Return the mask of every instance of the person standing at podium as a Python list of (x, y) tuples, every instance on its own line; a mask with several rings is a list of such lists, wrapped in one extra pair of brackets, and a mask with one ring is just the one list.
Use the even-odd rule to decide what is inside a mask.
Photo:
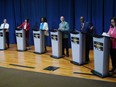
[(111, 25), (109, 30), (108, 33), (111, 37), (111, 43), (112, 43), (110, 52), (112, 64), (112, 70), (109, 71), (115, 73), (116, 73), (116, 17), (112, 17), (114, 18), (111, 18)]
[[(48, 30), (48, 26), (47, 19), (45, 17), (41, 17), (40, 22), (40, 28), (38, 29), (42, 30), (46, 30), (44, 31), (45, 37), (45, 42), (46, 42), (47, 36), (49, 36)], [(47, 47), (46, 43), (45, 44), (45, 51), (47, 51), (46, 45)]]
[(1, 29), (5, 29), (6, 33), (6, 40), (8, 48), (9, 48), (9, 24), (7, 23), (7, 19), (4, 19), (2, 24), (1, 25), (0, 29), (1, 27)]
[(67, 21), (66, 23), (64, 16), (62, 16), (60, 17), (61, 23), (59, 25), (59, 30), (63, 31), (62, 32), (62, 55), (65, 56), (65, 51), (64, 53), (65, 49), (66, 47), (66, 56), (69, 57), (69, 48), (68, 44), (69, 40), (68, 37), (69, 39), (69, 25)]
[(25, 19), (25, 21), (19, 26), (16, 28), (23, 29), (26, 31), (26, 45), (27, 49), (31, 49), (29, 47), (29, 34), (30, 26), (29, 19)]
[(89, 54), (90, 50), (90, 46), (92, 42), (92, 38), (95, 33), (95, 30), (93, 24), (85, 21), (85, 19), (82, 15), (80, 18), (81, 26), (80, 31), (84, 33), (86, 33), (86, 53), (85, 58), (86, 56), (86, 62), (88, 63), (90, 61)]

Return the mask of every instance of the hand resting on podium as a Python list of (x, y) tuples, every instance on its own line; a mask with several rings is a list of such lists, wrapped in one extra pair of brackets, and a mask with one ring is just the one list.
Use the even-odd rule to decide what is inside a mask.
[(23, 29), (24, 30), (27, 31), (27, 29), (25, 29), (18, 27), (16, 28), (20, 30)]
[(104, 32), (103, 31), (102, 36), (106, 36), (111, 38), (112, 40), (116, 40), (116, 37), (108, 35), (110, 34), (108, 33)]

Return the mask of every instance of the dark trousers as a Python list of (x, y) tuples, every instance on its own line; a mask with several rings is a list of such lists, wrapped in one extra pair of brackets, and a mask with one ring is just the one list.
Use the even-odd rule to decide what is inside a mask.
[(6, 42), (9, 49), (9, 32), (6, 32)]
[(88, 35), (86, 35), (86, 53), (85, 58), (86, 56), (86, 61), (87, 61), (91, 60), (89, 59), (90, 47), (92, 41), (92, 37)]
[(30, 38), (26, 37), (26, 47), (29, 47), (29, 39)]
[(47, 46), (48, 36), (45, 35), (44, 38), (45, 47), (45, 51), (47, 51)]
[(116, 49), (111, 49), (110, 52), (111, 57), (112, 67), (114, 69), (116, 69)]
[(69, 42), (68, 38), (62, 38), (62, 55), (65, 55), (65, 48), (66, 50), (66, 54), (69, 55), (69, 51), (68, 40)]
[(26, 47), (29, 47), (29, 32), (27, 30), (26, 35)]

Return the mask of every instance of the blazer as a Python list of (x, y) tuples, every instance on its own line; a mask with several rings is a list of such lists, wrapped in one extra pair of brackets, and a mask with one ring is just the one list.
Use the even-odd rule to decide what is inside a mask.
[(26, 30), (26, 38), (29, 38), (29, 35), (30, 25), (31, 24), (27, 23), (26, 29), (24, 29), (25, 23), (24, 21), (19, 27), (20, 28)]
[(86, 33), (88, 33), (90, 29), (90, 24), (87, 22), (82, 23), (84, 24), (83, 27), (81, 25), (80, 31)]
[[(29, 31), (30, 29), (30, 24), (28, 23), (27, 22), (26, 31)], [(25, 22), (24, 22), (18, 27), (24, 29)]]

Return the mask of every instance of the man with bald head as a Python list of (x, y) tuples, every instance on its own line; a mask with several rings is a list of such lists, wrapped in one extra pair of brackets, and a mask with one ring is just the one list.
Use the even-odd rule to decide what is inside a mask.
[(90, 24), (87, 22), (86, 22), (84, 17), (82, 16), (80, 17), (81, 27), (81, 31), (87, 33), (90, 29)]
[(64, 52), (66, 48), (66, 56), (69, 57), (69, 46), (68, 45), (69, 41), (68, 37), (69, 39), (69, 25), (67, 21), (66, 23), (64, 16), (62, 16), (60, 17), (61, 23), (59, 25), (59, 30), (63, 31), (62, 32), (62, 55), (65, 56), (65, 52)]

